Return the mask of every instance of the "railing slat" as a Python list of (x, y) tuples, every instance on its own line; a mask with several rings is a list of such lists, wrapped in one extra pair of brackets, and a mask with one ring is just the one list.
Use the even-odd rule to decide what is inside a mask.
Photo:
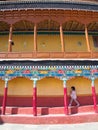
[(1, 52), (3, 53), (0, 53), (0, 59), (16, 59), (25, 58), (23, 59), (28, 58), (37, 58), (35, 59), (40, 58), (47, 58), (45, 59), (50, 58), (81, 58), (79, 59), (84, 58), (88, 58), (89, 59), (94, 58), (98, 58), (98, 52), (63, 52), (65, 53), (61, 52), (7, 52), (9, 53), (5, 52)]

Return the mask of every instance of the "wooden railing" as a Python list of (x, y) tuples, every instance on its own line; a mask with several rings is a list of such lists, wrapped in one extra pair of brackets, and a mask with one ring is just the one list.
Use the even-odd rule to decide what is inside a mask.
[(30, 59), (28, 58), (35, 59), (39, 59), (39, 58), (41, 59), (46, 58), (46, 59), (48, 58), (53, 59), (51, 58), (64, 59), (74, 59), (72, 58), (76, 59), (74, 58), (79, 59), (77, 58), (82, 59), (82, 58), (85, 59), (93, 59), (98, 58), (98, 52), (9, 52), (11, 53), (7, 52), (4, 52), (0, 53), (0, 59)]

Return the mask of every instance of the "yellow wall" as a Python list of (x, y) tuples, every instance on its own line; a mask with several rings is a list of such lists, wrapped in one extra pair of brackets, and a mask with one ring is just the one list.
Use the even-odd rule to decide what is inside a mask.
[(51, 95), (54, 96), (59, 95), (57, 96), (62, 95), (63, 95), (63, 85), (62, 81), (56, 78), (48, 77), (49, 78), (45, 78), (39, 81), (38, 80), (37, 87), (38, 88), (37, 91), (39, 96), (47, 96)]
[[(86, 35), (64, 35), (65, 51), (68, 52), (80, 52), (78, 51), (83, 52), (87, 51), (86, 41), (85, 36)], [(81, 41), (81, 45), (80, 43)]]
[(96, 92), (98, 95), (98, 77), (95, 81), (95, 86)]
[(11, 95), (18, 96), (32, 96), (33, 94), (33, 81), (29, 80), (30, 79), (19, 77), (21, 78), (16, 78), (10, 81), (9, 80), (8, 87), (8, 95), (13, 96)]
[[(51, 96), (55, 95), (53, 96), (60, 95), (58, 96), (62, 95), (63, 97), (63, 82), (61, 80), (54, 78), (50, 77), (52, 78), (45, 78), (39, 81), (38, 80), (37, 86), (38, 90), (38, 94), (39, 96), (43, 96), (44, 94), (44, 96), (53, 95)], [(70, 94), (70, 90), (71, 86), (75, 86), (77, 93), (77, 95), (91, 95), (92, 93), (91, 82), (92, 81), (88, 79), (83, 77), (76, 77), (74, 78), (73, 78), (67, 81), (67, 85), (66, 85), (67, 87), (68, 95)], [(98, 79), (96, 79), (95, 82), (96, 93), (98, 93)]]
[(0, 95), (3, 95), (4, 93), (4, 88), (5, 82), (4, 81), (0, 79)]
[(59, 35), (38, 35), (37, 39), (38, 47), (38, 51), (41, 52), (48, 52), (46, 51), (51, 52), (60, 52), (61, 50), (60, 37)]
[(34, 45), (33, 44), (34, 42), (33, 35), (13, 35), (13, 39), (14, 43), (13, 50), (15, 52), (32, 52), (33, 50)]
[(8, 48), (8, 36), (0, 36), (0, 52), (7, 52)]
[[(60, 80), (56, 78), (51, 77), (47, 77), (42, 79), (37, 82), (37, 95), (40, 96), (63, 96), (63, 82)], [(8, 95), (11, 96), (30, 96), (30, 98), (33, 94), (33, 81), (30, 80), (26, 78), (18, 77), (20, 78), (16, 78), (10, 81), (9, 80), (8, 87)], [(91, 81), (89, 79), (81, 77), (75, 77), (77, 78), (73, 78), (67, 81), (67, 88), (68, 94), (69, 96), (71, 86), (75, 86), (76, 87), (77, 95), (90, 95), (92, 94)], [(3, 80), (0, 79), (0, 95), (3, 95), (4, 93), (4, 84), (5, 84)], [(95, 81), (96, 94), (97, 93), (98, 95), (98, 77)]]
[[(61, 52), (61, 46), (60, 35), (37, 35), (37, 48), (39, 52)], [(66, 52), (83, 52), (87, 51), (86, 41), (85, 39), (85, 35), (64, 35), (64, 40), (65, 48)], [(29, 35), (13, 35), (13, 38), (12, 38), (14, 42), (13, 51), (14, 52), (33, 52), (34, 46), (34, 38), (33, 34)], [(0, 36), (0, 52), (4, 52), (3, 51), (7, 52), (8, 48), (7, 50), (8, 44), (8, 36)], [(89, 36), (90, 46), (91, 44), (91, 49), (94, 51), (98, 51), (98, 48), (95, 48), (93, 44), (93, 41), (92, 36)], [(81, 41), (81, 45), (79, 44)]]
[[(90, 80), (86, 78), (80, 77), (75, 77), (77, 78), (73, 78), (69, 80), (68, 80), (67, 84), (68, 92), (69, 95), (70, 91), (71, 86), (75, 86), (76, 90), (78, 95), (87, 95), (92, 93), (91, 86), (91, 80)], [(98, 88), (98, 87), (97, 86), (97, 88)]]

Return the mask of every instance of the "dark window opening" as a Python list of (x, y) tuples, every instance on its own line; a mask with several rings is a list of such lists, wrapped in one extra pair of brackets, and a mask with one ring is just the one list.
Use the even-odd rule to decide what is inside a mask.
[(98, 47), (98, 36), (93, 36), (94, 47)]

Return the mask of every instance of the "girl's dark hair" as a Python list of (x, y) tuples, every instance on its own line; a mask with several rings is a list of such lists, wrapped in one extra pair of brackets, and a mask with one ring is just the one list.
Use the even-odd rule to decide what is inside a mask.
[(75, 87), (73, 86), (70, 88), (73, 90), (75, 90)]

